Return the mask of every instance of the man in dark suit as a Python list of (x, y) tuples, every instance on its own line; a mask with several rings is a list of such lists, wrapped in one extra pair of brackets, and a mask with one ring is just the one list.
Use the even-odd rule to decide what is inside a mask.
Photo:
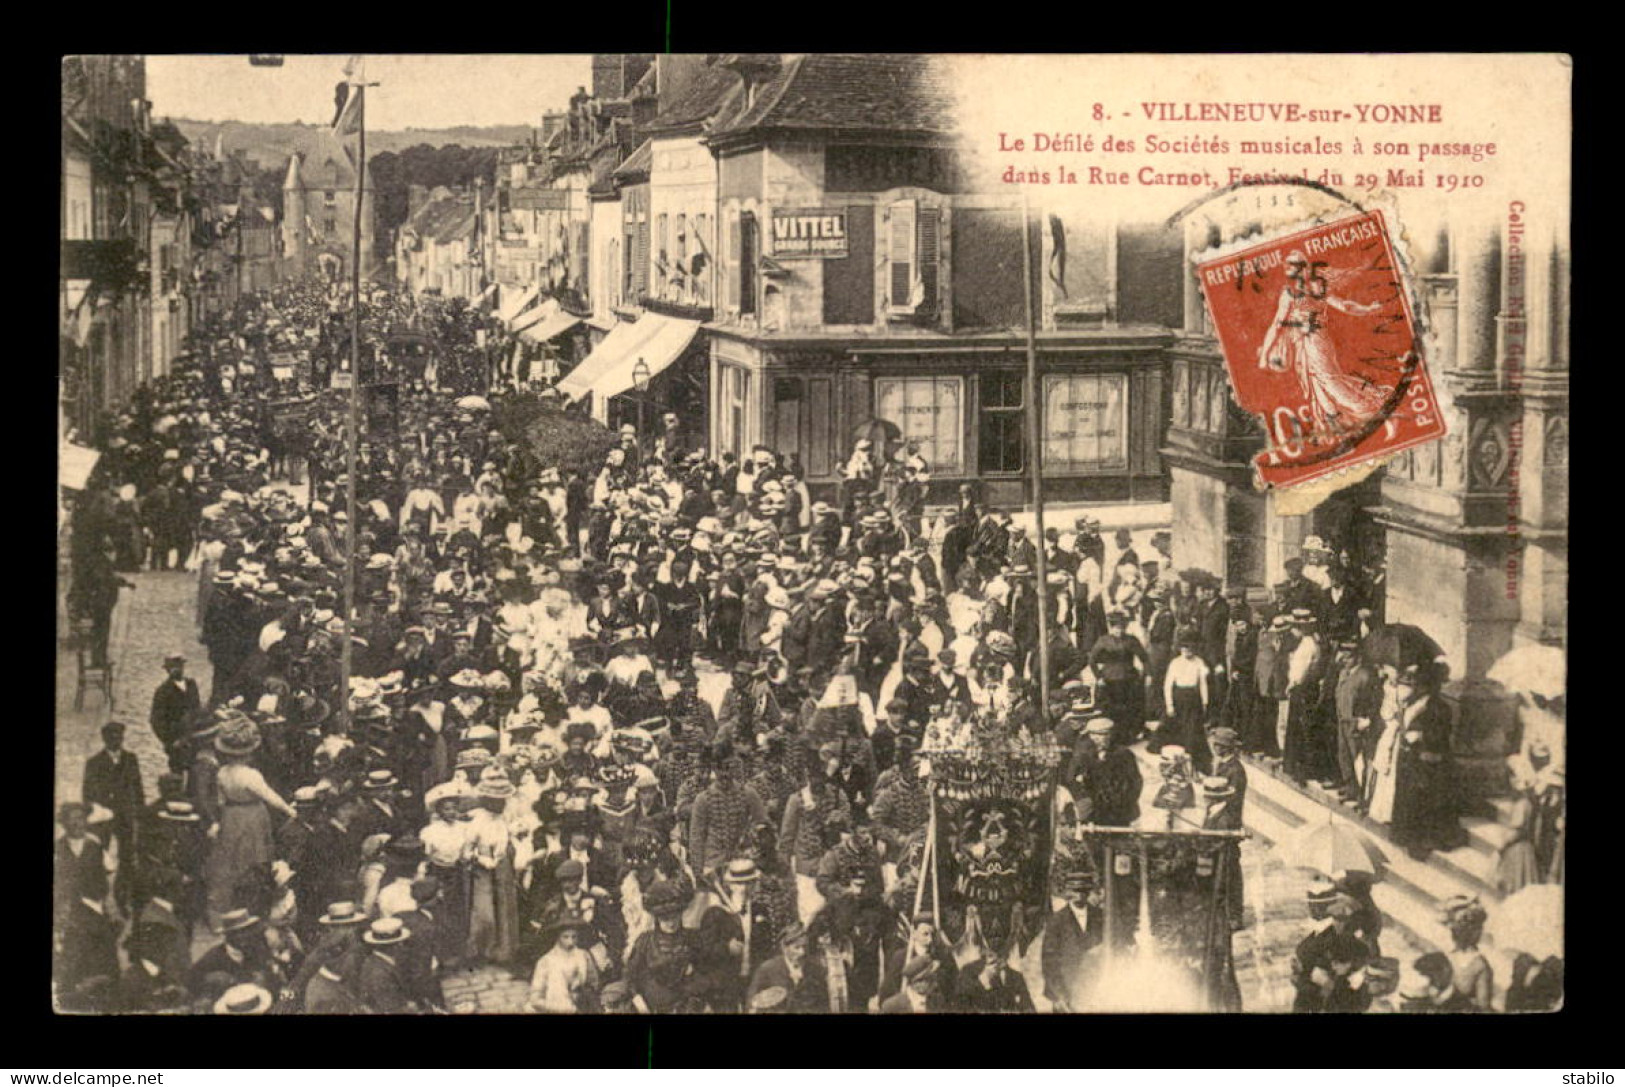
[(281, 966), (272, 956), (266, 941), (264, 922), (247, 909), (239, 908), (226, 912), (220, 919), (223, 942), (207, 951), (192, 964), (188, 977), (189, 988), (195, 993), (202, 990), (209, 975), (218, 973), (228, 975), (232, 984), (253, 983), (277, 993), (289, 979), (283, 976)]
[(880, 1009), (881, 1014), (924, 1014), (939, 1010), (939, 978), (941, 974), (941, 965), (934, 957), (920, 955), (903, 967), (903, 985), (901, 991), (881, 1002)]
[(195, 681), (184, 675), (186, 660), (184, 656), (172, 655), (165, 658), (166, 679), (154, 691), (148, 723), (165, 750), (171, 771), (180, 772), (185, 768), (184, 742), (190, 735), (194, 722), (201, 712), (200, 693)]
[(899, 647), (899, 637), (896, 627), (886, 621), (876, 610), (869, 598), (861, 596), (854, 601), (853, 631), (858, 637), (856, 671), (860, 689), (873, 700), (877, 700), (881, 683), (897, 658)]
[(959, 971), (952, 1010), (977, 1013), (1031, 1013), (1035, 1010), (1024, 978), (1009, 967), (1006, 957), (989, 952), (983, 959), (972, 963)]
[(846, 631), (844, 608), (832, 598), (835, 591), (833, 583), (821, 582), (814, 585), (807, 594), (811, 611), (805, 664), (818, 672), (832, 671), (840, 661), (845, 646), (844, 639)]
[(411, 935), (400, 918), (381, 918), (374, 921), (362, 939), (370, 951), (361, 958), (355, 982), (356, 995), (371, 1014), (409, 1014), (419, 1011), (402, 964), (406, 957), (405, 946)]
[(139, 765), (134, 755), (122, 749), (126, 728), (123, 723), (115, 721), (104, 725), (101, 732), (105, 748), (87, 760), (84, 770), (82, 795), (85, 802), (106, 808), (113, 816), (107, 830), (110, 846), (116, 841), (118, 860), (114, 890), (120, 906), (127, 906), (130, 900), (132, 876), (135, 870), (135, 829), (143, 810), (145, 802)]
[(1051, 915), (1044, 929), (1041, 959), (1045, 995), (1059, 1012), (1088, 1011), (1100, 969), (1098, 949), (1103, 941), (1104, 922), (1097, 876), (1089, 869), (1076, 869), (1067, 875), (1065, 885), (1066, 904)]
[(353, 793), (333, 799), (327, 818), (316, 825), (308, 850), (307, 866), (302, 874), (308, 877), (312, 885), (307, 893), (317, 901), (338, 902), (360, 899), (357, 881), (363, 837), (357, 822), (362, 802), (358, 795)]
[(1288, 613), (1296, 609), (1306, 608), (1314, 613), (1317, 620), (1327, 613), (1328, 605), (1326, 592), (1303, 574), (1304, 562), (1299, 558), (1291, 558), (1283, 564), (1287, 578), (1280, 586), (1282, 610)]
[(791, 921), (779, 935), (779, 954), (762, 962), (754, 971), (746, 993), (747, 1006), (760, 992), (770, 988), (781, 988), (788, 994), (784, 1010), (793, 1013), (827, 1013), (829, 1009), (825, 979), (815, 971), (807, 971), (807, 930), (800, 921)]
[(972, 506), (960, 511), (947, 531), (942, 542), (942, 576), (946, 585), (955, 586), (977, 532), (977, 513)]
[(1086, 724), (1087, 739), (1082, 743), (1073, 764), (1072, 789), (1081, 806), (1084, 796), (1089, 799), (1090, 821), (1103, 826), (1128, 826), (1138, 818), (1142, 779), (1137, 760), (1132, 751), (1117, 744), (1114, 732), (1116, 725), (1110, 718), (1097, 717)]
[(1229, 630), (1230, 610), (1228, 602), (1220, 596), (1220, 586), (1216, 577), (1199, 577), (1195, 585), (1196, 601), (1192, 616), (1192, 624), (1197, 641), (1198, 654), (1210, 668), (1208, 703), (1211, 717), (1217, 717), (1224, 703), (1228, 678), (1225, 665), (1226, 641)]

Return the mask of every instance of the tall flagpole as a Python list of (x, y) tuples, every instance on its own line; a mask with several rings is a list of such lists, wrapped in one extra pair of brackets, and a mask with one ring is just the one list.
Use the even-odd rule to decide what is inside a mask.
[(1036, 317), (1033, 293), (1030, 208), (1027, 190), (1022, 188), (1022, 229), (1024, 295), (1026, 323), (1026, 350), (1028, 402), (1028, 443), (1035, 525), (1036, 574), (1038, 613), (1038, 661), (1040, 688), (1039, 718), (1046, 726), (1049, 722), (1050, 682), (1050, 621), (1048, 585), (1048, 564), (1045, 535), (1041, 451), (1041, 429), (1042, 401), (1036, 354)]
[(355, 614), (355, 580), (358, 515), (356, 489), (360, 409), (360, 359), (362, 234), (366, 151), (365, 132), (365, 85), (364, 70), (354, 73), (353, 93), (357, 95), (357, 113), (359, 128), (358, 155), (356, 170), (352, 266), (351, 362), (346, 449), (346, 526), (344, 586), (344, 639), (341, 649), (341, 710), (348, 724), (350, 683), (352, 672), (353, 625)]

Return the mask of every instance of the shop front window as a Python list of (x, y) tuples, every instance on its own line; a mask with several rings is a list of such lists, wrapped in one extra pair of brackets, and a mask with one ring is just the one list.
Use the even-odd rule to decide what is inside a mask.
[(1047, 472), (1092, 472), (1128, 469), (1127, 374), (1049, 375), (1044, 376), (1043, 431), (1043, 469)]
[(1023, 467), (1023, 375), (1016, 371), (991, 371), (981, 375), (981, 392), (978, 464), (982, 473), (1019, 473)]
[(876, 416), (898, 426), (905, 441), (917, 443), (921, 455), (934, 472), (960, 473), (964, 468), (962, 436), (963, 428), (964, 379), (957, 377), (891, 377), (876, 379)]

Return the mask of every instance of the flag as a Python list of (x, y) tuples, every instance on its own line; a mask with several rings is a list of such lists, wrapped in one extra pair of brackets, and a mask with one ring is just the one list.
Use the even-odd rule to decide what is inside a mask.
[(351, 147), (350, 138), (359, 133), (361, 127), (364, 93), (364, 80), (360, 58), (353, 55), (346, 64), (344, 70), (346, 78), (335, 86), (335, 112), (331, 130), (354, 168), (357, 164), (358, 155)]
[(1052, 254), (1050, 272), (1051, 278), (1060, 290), (1063, 298), (1069, 296), (1065, 285), (1066, 257), (1066, 243), (1064, 226), (1059, 216), (1052, 214), (1048, 217), (1052, 238)]

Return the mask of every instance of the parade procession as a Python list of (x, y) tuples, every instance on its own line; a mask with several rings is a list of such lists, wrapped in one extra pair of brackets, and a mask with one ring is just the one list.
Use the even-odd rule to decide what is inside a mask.
[[(1024, 195), (994, 207), (950, 139), (953, 94), (932, 58), (883, 54), (503, 57), (568, 70), (527, 137), (434, 164), (389, 136), (376, 111), (403, 88), (383, 58), (162, 57), (170, 84), (203, 59), (276, 87), (303, 63), (320, 67), (337, 100), (291, 103), (308, 145), (251, 160), (228, 144), (248, 127), (158, 121), (160, 58), (84, 56), (65, 59), (53, 1002), (81, 1014), (836, 1014), (1178, 1012), (1500, 1013), (1556, 1010), (1563, 1001), (1566, 611), (1527, 609), (1486, 634), (1473, 601), (1415, 560), (1399, 499), (1450, 483), (1452, 438), (1404, 452), (1308, 512), (1281, 515), (1245, 473), (1266, 438), (1227, 387), (1225, 311), (1183, 273), (1193, 225), (1085, 225)], [(1253, 355), (1310, 374), (1336, 364), (1314, 321), (1289, 315)], [(1481, 344), (1468, 269), (1448, 357), (1426, 360), (1437, 384)], [(1352, 411), (1343, 387), (1322, 383), (1325, 418)], [(1489, 489), (1477, 444), (1457, 470)]]

